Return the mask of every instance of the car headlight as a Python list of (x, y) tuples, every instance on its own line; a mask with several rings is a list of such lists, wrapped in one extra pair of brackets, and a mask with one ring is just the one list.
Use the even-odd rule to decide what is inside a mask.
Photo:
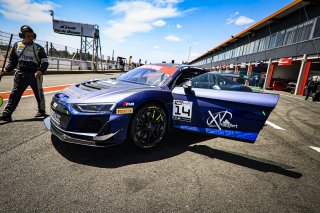
[(116, 104), (114, 103), (102, 103), (88, 104), (81, 103), (77, 104), (72, 104), (71, 106), (75, 109), (80, 112), (97, 113), (111, 113), (113, 110)]

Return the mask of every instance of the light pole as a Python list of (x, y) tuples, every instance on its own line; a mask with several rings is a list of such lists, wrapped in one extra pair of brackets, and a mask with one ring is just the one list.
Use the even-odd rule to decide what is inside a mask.
[(190, 45), (189, 51), (188, 58), (187, 62), (189, 63), (189, 59), (191, 50), (191, 46)]

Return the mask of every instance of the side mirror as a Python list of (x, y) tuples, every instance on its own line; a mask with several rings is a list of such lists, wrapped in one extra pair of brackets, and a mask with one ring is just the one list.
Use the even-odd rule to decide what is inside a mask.
[(190, 80), (188, 81), (183, 84), (183, 88), (186, 90), (191, 91), (192, 89), (192, 83)]

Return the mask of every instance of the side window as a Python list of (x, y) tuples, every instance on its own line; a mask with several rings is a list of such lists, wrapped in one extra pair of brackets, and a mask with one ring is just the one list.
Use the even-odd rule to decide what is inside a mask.
[(173, 89), (174, 87), (178, 86), (182, 87), (183, 83), (184, 83), (194, 78), (195, 78), (195, 77), (207, 72), (208, 71), (203, 70), (193, 69), (190, 69), (186, 70), (182, 71), (182, 72), (177, 78), (174, 82), (172, 86)]
[(194, 88), (203, 88), (207, 89), (210, 88), (211, 84), (210, 77), (211, 76), (207, 73), (200, 75), (192, 79), (191, 80), (193, 89)]
[(206, 73), (196, 77), (192, 80), (191, 79), (193, 88), (214, 89), (212, 90), (224, 90), (232, 85), (240, 85), (227, 77), (215, 74), (210, 73)]
[(231, 79), (227, 77), (218, 75), (216, 75), (216, 76), (215, 80), (216, 78), (215, 85), (216, 85), (220, 87), (226, 85), (239, 85), (239, 84), (235, 82)]
[(216, 78), (215, 85), (220, 86), (226, 85), (227, 83), (226, 78), (224, 78), (220, 76), (216, 76)]

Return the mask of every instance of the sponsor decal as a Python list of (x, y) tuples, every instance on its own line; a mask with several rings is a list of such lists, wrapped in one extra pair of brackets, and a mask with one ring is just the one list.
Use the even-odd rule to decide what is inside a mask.
[(209, 128), (210, 127), (217, 127), (220, 131), (222, 127), (227, 128), (238, 128), (238, 125), (230, 123), (232, 118), (233, 117), (231, 112), (227, 111), (228, 110), (219, 112), (213, 114), (210, 110), (208, 110), (209, 116), (206, 121)]
[(52, 108), (55, 109), (56, 109), (58, 105), (55, 101), (52, 105)]
[(130, 107), (134, 106), (134, 102), (124, 102), (123, 105), (125, 107), (132, 106)]
[(0, 95), (0, 108), (3, 104), (3, 99)]
[(192, 102), (179, 100), (174, 100), (173, 103), (173, 120), (178, 120), (187, 122), (191, 122), (192, 114)]
[(174, 75), (173, 74), (177, 69), (176, 67), (170, 66), (166, 66), (150, 65), (144, 65), (139, 68), (151, 69), (152, 70), (156, 70), (166, 74), (170, 76)]
[(117, 108), (116, 110), (116, 114), (132, 114), (133, 112), (133, 108)]
[(34, 56), (28, 55), (26, 54), (22, 54), (20, 57), (21, 60), (28, 61), (34, 61)]
[(26, 46), (22, 43), (19, 43), (18, 46), (19, 49), (22, 49)]

